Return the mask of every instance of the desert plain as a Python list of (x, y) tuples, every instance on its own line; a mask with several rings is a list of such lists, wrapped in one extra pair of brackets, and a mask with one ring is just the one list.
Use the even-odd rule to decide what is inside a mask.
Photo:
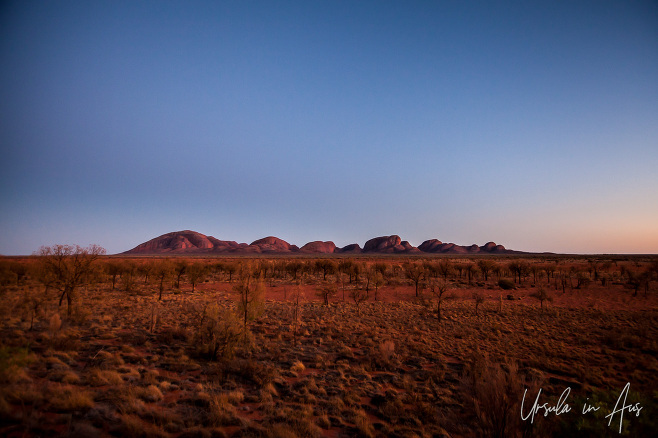
[[(3, 257), (0, 261), (0, 435), (8, 437), (43, 436), (74, 437), (443, 437), (652, 436), (658, 429), (658, 297), (658, 256), (462, 255), (433, 255), (147, 256), (83, 254), (77, 259), (68, 253), (58, 259), (53, 251), (29, 257)], [(62, 278), (79, 268), (85, 272), (68, 283)]]

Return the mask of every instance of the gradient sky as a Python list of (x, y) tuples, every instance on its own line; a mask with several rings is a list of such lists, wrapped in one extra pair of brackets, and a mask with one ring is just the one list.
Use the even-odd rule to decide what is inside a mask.
[(339, 246), (363, 242), (374, 236), (396, 234), (416, 245), (429, 238), (461, 244), (495, 242), (517, 250), (571, 253), (658, 253), (658, 4), (654, 1), (265, 1), (20, 1), (0, 5), (0, 254), (31, 254), (42, 245), (98, 243), (114, 254), (170, 231), (190, 229), (222, 239), (248, 243), (271, 234), (300, 246), (311, 240), (332, 240)]

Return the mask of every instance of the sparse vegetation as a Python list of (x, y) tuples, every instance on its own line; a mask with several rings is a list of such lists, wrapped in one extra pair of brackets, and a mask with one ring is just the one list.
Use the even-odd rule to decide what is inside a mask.
[(508, 279), (501, 279), (498, 281), (498, 285), (501, 289), (506, 290), (512, 290), (516, 288), (516, 287), (513, 281)]
[[(633, 397), (647, 406), (640, 417), (624, 417), (625, 433), (645, 435), (651, 428), (652, 388), (656, 388), (658, 307), (656, 263), (653, 259), (630, 258), (607, 264), (606, 260), (570, 258), (488, 258), (448, 257), (270, 258), (148, 258), (102, 257), (99, 252), (71, 293), (71, 311), (58, 305), (67, 298), (40, 256), (0, 262), (0, 271), (5, 273), (0, 311), (0, 434), (8, 436), (192, 436), (531, 436), (606, 435), (596, 416), (537, 417), (533, 425), (517, 416), (525, 387), (533, 395), (540, 386), (547, 397), (556, 398), (566, 386), (572, 387), (575, 399), (608, 401), (630, 381)], [(510, 284), (504, 312), (499, 308)]]
[(72, 307), (76, 297), (77, 289), (89, 281), (89, 277), (92, 272), (94, 262), (106, 251), (102, 247), (92, 245), (86, 248), (70, 245), (56, 245), (49, 247), (41, 247), (37, 253), (38, 257), (38, 278), (47, 288), (52, 288), (60, 293), (59, 303), (60, 307), (63, 300), (67, 298), (67, 312), (70, 317), (72, 311)]
[(444, 282), (432, 281), (430, 284), (430, 289), (432, 294), (436, 301), (437, 308), (437, 318), (440, 322), (442, 318), (441, 310), (441, 306), (445, 297), (448, 287)]
[(485, 300), (484, 296), (481, 292), (477, 291), (472, 293), (472, 297), (474, 301), (475, 305), (475, 315), (478, 315), (478, 311), (479, 307)]
[(542, 313), (544, 310), (544, 302), (549, 301), (549, 302), (553, 301), (553, 299), (543, 287), (541, 287), (536, 291), (530, 295), (540, 301), (541, 309)]

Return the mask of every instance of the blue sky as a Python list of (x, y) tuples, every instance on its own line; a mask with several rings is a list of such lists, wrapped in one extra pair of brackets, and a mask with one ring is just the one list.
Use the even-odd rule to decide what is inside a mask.
[(340, 246), (394, 233), (416, 245), (429, 238), (461, 244), (495, 242), (517, 250), (577, 253), (658, 253), (658, 5), (652, 1), (559, 1), (523, 2), (393, 1), (203, 2), (181, 1), (15, 1), (0, 5), (0, 254), (30, 254), (41, 246), (59, 243), (98, 244), (115, 254), (166, 232), (190, 229), (222, 239), (248, 243), (271, 234), (301, 246), (311, 240), (332, 240)]

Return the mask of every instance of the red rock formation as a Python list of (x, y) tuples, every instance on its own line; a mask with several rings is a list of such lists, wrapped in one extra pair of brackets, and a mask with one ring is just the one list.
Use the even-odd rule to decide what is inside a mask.
[(394, 252), (394, 249), (396, 246), (401, 244), (401, 240), (399, 236), (395, 235), (389, 236), (383, 236), (370, 239), (365, 244), (363, 248), (363, 252), (386, 252), (384, 253)]
[(398, 245), (402, 247), (402, 251), (398, 251), (396, 252), (415, 253), (419, 253), (423, 252), (421, 251), (417, 248), (413, 246), (407, 241), (402, 241), (400, 245)]
[(193, 231), (187, 230), (162, 235), (139, 245), (131, 250), (125, 252), (125, 254), (189, 254), (193, 253), (268, 254), (310, 253), (327, 254), (336, 253), (357, 254), (362, 252), (387, 254), (424, 253), (473, 254), (473, 253), (506, 254), (518, 253), (517, 251), (507, 250), (504, 246), (489, 242), (482, 246), (473, 245), (469, 246), (462, 246), (451, 243), (443, 243), (436, 239), (426, 240), (418, 248), (414, 247), (407, 241), (402, 241), (398, 235), (384, 236), (371, 239), (366, 242), (363, 249), (357, 244), (351, 244), (338, 249), (332, 241), (318, 241), (310, 242), (300, 248), (274, 236), (269, 236), (255, 241), (250, 244), (225, 241)]
[(431, 239), (423, 242), (418, 248), (420, 251), (425, 252), (433, 253), (434, 252), (440, 252), (440, 248), (441, 248), (443, 244), (440, 240), (436, 239)]
[(346, 253), (357, 254), (362, 252), (361, 247), (357, 244), (355, 243), (353, 244), (346, 245), (346, 246), (336, 250), (336, 252), (341, 253)]
[(495, 250), (496, 246), (497, 245), (493, 242), (487, 242), (483, 247), (482, 245), (481, 250), (489, 252)]
[(183, 231), (167, 233), (141, 244), (126, 253), (137, 254), (163, 253), (172, 252), (189, 252), (197, 250), (205, 250), (213, 248), (214, 246), (210, 239), (203, 234), (188, 230)]
[(365, 253), (419, 253), (418, 248), (414, 247), (407, 241), (401, 241), (400, 237), (396, 235), (392, 235), (390, 236), (383, 236), (371, 239), (366, 242), (363, 249), (364, 254)]
[(215, 238), (209, 235), (208, 238), (213, 244), (212, 252), (215, 253), (231, 252), (247, 246), (246, 244), (242, 243), (238, 243), (234, 241), (223, 241)]
[(434, 239), (424, 241), (418, 248), (423, 252), (432, 253), (463, 253), (467, 252), (466, 248), (456, 245), (453, 243), (442, 243), (440, 240)]
[(300, 252), (313, 253), (320, 253), (324, 254), (333, 253), (336, 251), (336, 246), (333, 242), (329, 241), (324, 242), (322, 241), (314, 241), (306, 244), (300, 248)]
[(251, 243), (250, 246), (254, 246), (260, 248), (260, 251), (264, 253), (278, 253), (295, 252), (299, 250), (298, 246), (291, 245), (287, 242), (283, 240), (273, 236), (270, 236), (257, 240)]

